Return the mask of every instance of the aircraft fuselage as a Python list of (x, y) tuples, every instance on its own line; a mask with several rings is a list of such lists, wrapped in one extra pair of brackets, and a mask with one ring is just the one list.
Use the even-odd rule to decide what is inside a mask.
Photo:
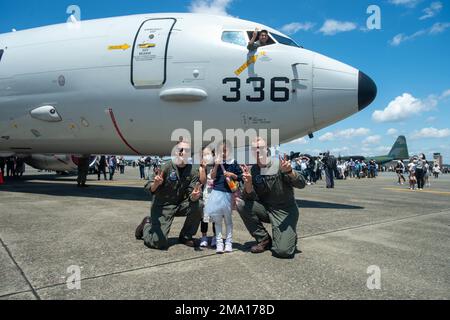
[[(167, 154), (173, 146), (171, 135), (175, 129), (182, 127), (194, 133), (194, 121), (202, 121), (203, 131), (215, 127), (225, 133), (225, 129), (279, 129), (280, 140), (284, 142), (313, 132), (351, 115), (366, 106), (362, 95), (371, 86), (370, 79), (356, 69), (334, 60), (305, 49), (276, 42), (252, 52), (247, 50), (248, 32), (260, 24), (232, 18), (190, 14), (149, 14), (61, 24), (0, 35), (0, 49), (3, 53), (0, 63), (0, 153), (32, 154), (41, 153), (100, 154)], [(226, 39), (230, 35), (239, 36), (237, 40)], [(283, 35), (265, 26), (272, 34)]]

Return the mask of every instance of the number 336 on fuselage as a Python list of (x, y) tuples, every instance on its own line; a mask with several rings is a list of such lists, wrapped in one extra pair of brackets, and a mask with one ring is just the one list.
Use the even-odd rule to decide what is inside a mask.
[[(177, 13), (139, 15), (77, 22), (32, 29), (0, 35), (0, 152), (9, 153), (144, 154), (167, 154), (173, 146), (170, 137), (174, 129), (183, 128), (193, 131), (194, 121), (203, 121), (203, 131), (211, 128), (224, 129), (279, 129), (280, 140), (284, 142), (316, 131), (360, 111), (372, 102), (376, 95), (376, 86), (370, 78), (353, 67), (300, 47), (293, 41), (278, 31), (253, 22), (228, 17)], [(269, 30), (269, 44), (249, 52), (247, 45), (255, 27)]]

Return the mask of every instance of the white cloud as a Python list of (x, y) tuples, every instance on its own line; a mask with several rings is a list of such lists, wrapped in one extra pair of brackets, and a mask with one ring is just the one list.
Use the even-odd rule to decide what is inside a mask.
[(443, 6), (441, 2), (437, 1), (438, 2), (432, 2), (429, 7), (428, 7), (423, 10), (424, 13), (425, 14), (418, 19), (423, 20), (434, 17), (436, 15), (442, 10)]
[(352, 22), (344, 22), (331, 19), (325, 21), (323, 25), (319, 31), (325, 35), (334, 35), (340, 32), (346, 32), (354, 30), (358, 27), (357, 26), (356, 24)]
[(370, 129), (364, 128), (356, 128), (358, 129), (352, 128), (351, 128), (339, 131), (332, 133), (333, 132), (328, 132), (323, 135), (319, 137), (319, 141), (332, 141), (338, 138), (348, 139), (359, 136), (364, 136), (369, 134), (370, 133)]
[(440, 99), (444, 99), (450, 96), (450, 89), (449, 89), (445, 91), (441, 94)]
[(398, 130), (394, 128), (389, 128), (391, 129), (388, 129), (386, 134), (391, 136), (395, 136), (398, 135)]
[(233, 0), (193, 0), (189, 7), (189, 11), (195, 13), (211, 14), (216, 15), (228, 16), (227, 10)]
[(403, 34), (397, 34), (390, 42), (391, 45), (394, 46), (398, 46), (402, 41), (403, 43), (404, 39), (405, 35)]
[(411, 94), (407, 93), (403, 93), (403, 95), (397, 97), (392, 101), (388, 105), (384, 110), (376, 110), (372, 115), (372, 119), (376, 122), (394, 122), (404, 120), (420, 113), (431, 110), (437, 105), (437, 100), (431, 96), (428, 98), (423, 100), (415, 98)]
[(448, 28), (450, 27), (450, 23), (443, 23), (437, 22), (439, 23), (436, 23), (430, 28), (429, 33), (433, 35), (436, 34), (442, 33), (443, 32)]
[(412, 40), (426, 33), (426, 30), (420, 30), (409, 36), (402, 33), (403, 34), (397, 34), (389, 43), (393, 46), (397, 46), (406, 41)]
[(293, 22), (285, 25), (281, 27), (281, 29), (284, 33), (289, 34), (291, 35), (296, 33), (299, 31), (307, 31), (313, 28), (315, 24), (310, 22), (301, 23), (297, 22)]
[(389, 2), (395, 5), (401, 5), (409, 7), (414, 7), (422, 0), (389, 0)]
[(333, 154), (339, 154), (343, 153), (344, 155), (348, 153), (351, 150), (347, 147), (340, 147), (342, 148), (336, 147), (338, 148), (334, 148), (329, 151)]
[(323, 135), (319, 137), (319, 141), (330, 141), (334, 140), (334, 134), (330, 132), (328, 132)]
[(448, 28), (450, 27), (450, 23), (435, 23), (433, 26), (427, 29), (422, 29), (410, 35), (406, 35), (402, 33), (398, 34), (392, 38), (389, 42), (389, 44), (393, 46), (397, 46), (406, 41), (412, 40), (420, 36), (427, 35), (435, 35), (443, 32)]
[(357, 129), (351, 128), (349, 129), (348, 129), (340, 131), (336, 134), (338, 138), (339, 137), (348, 139), (350, 138), (358, 136), (364, 136), (370, 133), (370, 129), (364, 128), (359, 128)]
[(371, 144), (371, 145), (375, 144), (379, 144), (381, 140), (381, 136), (379, 135), (372, 135), (374, 136), (369, 136), (363, 140), (363, 144), (367, 145)]
[(412, 135), (412, 138), (416, 139), (425, 138), (445, 138), (450, 136), (450, 129), (446, 128), (441, 130), (431, 127), (429, 128), (424, 128), (419, 131), (415, 131)]
[(292, 144), (308, 144), (309, 142), (309, 140), (308, 140), (304, 137), (297, 139), (290, 142)]

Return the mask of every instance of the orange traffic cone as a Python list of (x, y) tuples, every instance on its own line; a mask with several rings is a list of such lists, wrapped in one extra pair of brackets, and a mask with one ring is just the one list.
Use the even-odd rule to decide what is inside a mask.
[(0, 184), (1, 186), (4, 182), (3, 176), (3, 172), (0, 170)]

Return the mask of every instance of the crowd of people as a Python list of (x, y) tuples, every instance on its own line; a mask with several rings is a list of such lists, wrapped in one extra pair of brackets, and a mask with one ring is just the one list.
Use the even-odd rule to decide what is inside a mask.
[(127, 160), (122, 156), (118, 156), (112, 155), (108, 156), (104, 155), (97, 155), (94, 165), (89, 168), (85, 160), (79, 161), (78, 168), (78, 186), (83, 187), (87, 187), (86, 182), (87, 174), (89, 173), (97, 175), (99, 181), (103, 175), (104, 180), (112, 181), (117, 170), (118, 170), (120, 174), (125, 174), (125, 167), (128, 165), (139, 168), (140, 179), (150, 180), (155, 174), (157, 170), (161, 165), (162, 161), (160, 157), (141, 156), (139, 159), (131, 161)]
[(109, 180), (113, 180), (114, 175), (117, 169), (121, 175), (125, 173), (126, 161), (123, 156), (117, 156), (113, 155), (109, 156), (102, 155), (98, 155), (96, 158), (95, 163), (92, 169), (97, 175), (100, 181), (103, 174), (104, 180), (108, 180), (107, 177), (107, 171), (109, 175)]
[(23, 159), (19, 157), (13, 156), (10, 157), (5, 157), (7, 158), (0, 157), (0, 169), (2, 176), (2, 178), (7, 177), (22, 177), (25, 171), (25, 163)]
[(78, 168), (77, 187), (87, 187), (86, 180), (87, 182), (87, 175), (90, 173), (96, 174), (99, 181), (101, 180), (101, 177), (103, 174), (104, 180), (108, 180), (107, 175), (107, 171), (109, 176), (109, 181), (112, 181), (115, 173), (118, 168), (120, 174), (124, 174), (125, 170), (126, 162), (123, 156), (118, 156), (112, 155), (108, 156), (102, 155), (97, 155), (94, 164), (90, 168), (89, 158), (86, 157), (78, 159)]
[(410, 190), (422, 190), (425, 186), (430, 187), (431, 183), (429, 178), (432, 174), (435, 179), (439, 178), (439, 174), (446, 172), (440, 168), (439, 163), (434, 163), (427, 161), (423, 153), (418, 156), (414, 156), (410, 158), (407, 164), (400, 160), (394, 165), (388, 167), (380, 165), (373, 159), (368, 161), (356, 159), (343, 160), (339, 158), (336, 158), (328, 153), (324, 153), (317, 157), (313, 157), (308, 155), (301, 155), (292, 158), (292, 167), (306, 178), (308, 185), (314, 184), (321, 179), (324, 171), (327, 179), (327, 188), (334, 188), (334, 179), (342, 179), (353, 178), (357, 179), (366, 178), (376, 178), (379, 172), (391, 171), (397, 173), (398, 184), (402, 185), (407, 182), (405, 176), (407, 174)]
[(424, 187), (431, 187), (430, 177), (433, 173), (434, 178), (438, 180), (441, 169), (438, 163), (433, 164), (426, 160), (425, 156), (423, 153), (418, 156), (411, 157), (410, 161), (405, 165), (401, 160), (397, 161), (396, 165), (391, 169), (396, 172), (398, 180), (398, 184), (402, 185), (406, 183), (405, 175), (409, 176), (408, 177), (409, 188), (412, 190), (423, 190)]
[(327, 188), (334, 188), (334, 179), (345, 180), (348, 178), (354, 178), (358, 179), (365, 178), (373, 178), (377, 177), (380, 170), (385, 170), (385, 167), (381, 167), (372, 159), (368, 161), (362, 160), (355, 160), (351, 159), (347, 160), (343, 160), (339, 157), (337, 158), (328, 152), (315, 156), (305, 155), (293, 156), (291, 155), (293, 168), (302, 174), (306, 179), (308, 185), (314, 184), (319, 180), (323, 180), (323, 172), (325, 172)]
[(161, 158), (154, 156), (156, 157), (146, 156), (141, 156), (139, 159), (133, 162), (133, 166), (138, 166), (139, 169), (140, 179), (150, 180), (152, 176), (154, 176), (156, 172), (157, 168), (161, 166), (162, 162)]

